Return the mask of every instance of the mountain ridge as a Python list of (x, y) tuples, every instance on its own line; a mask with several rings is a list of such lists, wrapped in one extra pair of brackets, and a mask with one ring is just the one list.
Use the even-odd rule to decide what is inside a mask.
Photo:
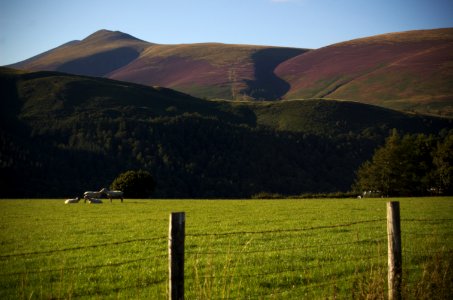
[(146, 41), (144, 41), (133, 36), (129, 34), (121, 32), (122, 31), (113, 31), (105, 29), (101, 29), (93, 33), (85, 38), (84, 40), (89, 41), (108, 40), (112, 41), (123, 40), (133, 40), (137, 41), (144, 42)]
[(384, 34), (346, 41), (317, 49), (210, 43), (162, 45), (146, 42), (120, 31), (99, 30), (81, 41), (61, 46), (29, 59), (9, 66), (15, 68), (34, 71), (51, 70), (84, 75), (104, 77), (153, 86), (164, 86), (202, 98), (234, 100), (273, 100), (303, 98), (333, 98), (358, 101), (399, 110), (453, 116), (453, 67), (453, 28), (429, 29)]

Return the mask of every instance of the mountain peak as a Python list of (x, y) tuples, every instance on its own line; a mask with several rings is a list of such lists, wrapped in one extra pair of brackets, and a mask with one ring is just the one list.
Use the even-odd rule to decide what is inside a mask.
[(97, 40), (111, 41), (124, 40), (134, 40), (141, 41), (141, 40), (135, 37), (120, 31), (114, 31), (103, 29), (102, 29), (95, 32), (84, 39), (84, 41)]

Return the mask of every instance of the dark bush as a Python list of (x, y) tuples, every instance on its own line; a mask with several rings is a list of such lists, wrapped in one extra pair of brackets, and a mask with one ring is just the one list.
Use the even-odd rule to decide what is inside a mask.
[(143, 170), (133, 171), (135, 170), (130, 170), (120, 174), (111, 185), (111, 189), (124, 191), (124, 197), (129, 198), (149, 198), (154, 189), (155, 185), (154, 180), (152, 176), (148, 171)]

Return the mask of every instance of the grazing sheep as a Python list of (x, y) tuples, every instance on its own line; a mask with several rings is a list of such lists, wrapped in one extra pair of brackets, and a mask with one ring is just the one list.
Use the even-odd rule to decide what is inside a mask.
[(65, 200), (65, 204), (68, 204), (77, 203), (81, 200), (80, 199), (79, 197), (75, 197), (77, 198), (67, 199)]
[(89, 204), (101, 204), (103, 203), (101, 199), (91, 198), (89, 198), (88, 201)]
[(87, 191), (85, 192), (84, 193), (84, 198), (90, 198), (101, 197), (102, 193), (101, 191)]
[(101, 197), (103, 193), (100, 191), (87, 191), (85, 193), (84, 191), (84, 196), (85, 202), (84, 200), (85, 204), (87, 199), (88, 200), (94, 198), (99, 198)]
[(121, 199), (121, 202), (123, 202), (123, 192), (118, 190), (109, 190), (105, 188), (104, 188), (99, 191), (103, 194), (107, 195), (107, 196), (110, 200), (111, 203), (112, 201), (112, 199)]

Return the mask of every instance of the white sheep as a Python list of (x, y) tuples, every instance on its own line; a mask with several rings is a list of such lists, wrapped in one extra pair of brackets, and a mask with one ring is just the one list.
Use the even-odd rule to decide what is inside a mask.
[(89, 204), (101, 204), (103, 203), (101, 199), (91, 198), (89, 198), (88, 201)]
[(80, 199), (79, 197), (75, 197), (77, 198), (67, 199), (65, 200), (65, 204), (70, 204), (77, 203), (81, 200)]
[(85, 202), (84, 200), (85, 204), (87, 199), (88, 200), (94, 198), (99, 198), (101, 197), (103, 193), (100, 191), (87, 191), (85, 193), (84, 191), (84, 196)]
[(100, 192), (106, 195), (110, 200), (111, 203), (112, 201), (112, 199), (121, 199), (121, 202), (123, 202), (123, 191), (115, 190), (109, 190), (106, 188), (102, 188)]
[(103, 194), (102, 193), (101, 191), (88, 191), (84, 192), (84, 198), (92, 198), (99, 197)]

